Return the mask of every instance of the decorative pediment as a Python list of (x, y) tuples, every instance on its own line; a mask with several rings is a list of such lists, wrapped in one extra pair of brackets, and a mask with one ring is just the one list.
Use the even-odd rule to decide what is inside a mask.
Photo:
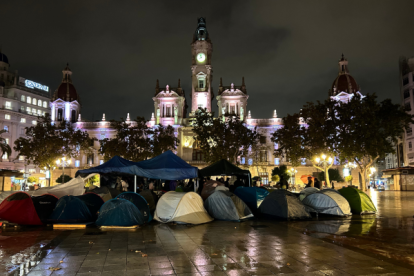
[(224, 90), (221, 94), (221, 96), (233, 96), (238, 95), (245, 96), (245, 95), (241, 90), (237, 89), (228, 89)]
[(168, 91), (160, 91), (156, 96), (156, 98), (171, 97), (181, 97), (174, 91), (170, 90)]
[(202, 72), (198, 72), (200, 73), (196, 74), (197, 79), (206, 79), (207, 78), (207, 74), (206, 74)]

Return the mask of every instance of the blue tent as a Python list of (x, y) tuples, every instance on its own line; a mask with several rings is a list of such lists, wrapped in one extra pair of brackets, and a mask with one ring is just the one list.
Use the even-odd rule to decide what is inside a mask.
[(50, 217), (50, 220), (58, 222), (71, 223), (89, 222), (93, 221), (93, 217), (89, 209), (83, 201), (79, 197), (75, 196), (69, 196), (64, 196), (59, 199), (53, 212)]
[(115, 197), (117, 198), (115, 199), (124, 199), (134, 204), (143, 216), (145, 222), (149, 222), (153, 219), (152, 218), (150, 211), (149, 205), (145, 199), (144, 197), (137, 193), (131, 192), (124, 192)]
[(153, 158), (136, 163), (136, 164), (146, 172), (140, 176), (142, 176), (154, 179), (175, 180), (179, 180), (198, 177), (198, 168), (192, 166), (169, 150)]
[(70, 195), (61, 197), (58, 201), (54, 210), (50, 217), (50, 220), (58, 222), (67, 223), (94, 222), (97, 218), (98, 211), (104, 203), (103, 199), (99, 196), (93, 193), (87, 193), (80, 196), (72, 196)]
[(254, 213), (258, 211), (258, 209), (265, 198), (269, 193), (266, 189), (261, 188), (257, 187), (239, 187), (235, 189), (234, 194), (239, 197), (242, 201), (246, 203), (247, 205)]
[(103, 164), (92, 168), (83, 170), (78, 170), (76, 173), (76, 177), (80, 174), (103, 173), (113, 173), (126, 174), (144, 176), (145, 173), (142, 168), (141, 168), (137, 166), (137, 162), (134, 162), (130, 161), (118, 156), (116, 156), (111, 159)]
[(108, 201), (101, 207), (98, 218), (95, 225), (102, 226), (128, 226), (141, 225), (145, 223), (145, 219), (143, 215), (133, 203), (125, 199), (116, 198)]

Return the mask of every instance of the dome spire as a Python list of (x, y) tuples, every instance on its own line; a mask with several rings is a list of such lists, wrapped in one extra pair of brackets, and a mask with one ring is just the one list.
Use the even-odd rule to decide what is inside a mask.
[(66, 67), (62, 70), (63, 76), (62, 82), (67, 83), (72, 83), (72, 82), (71, 78), (72, 72), (69, 67), (69, 64), (67, 63)]
[(348, 62), (346, 58), (345, 58), (343, 53), (342, 52), (342, 56), (340, 60), (339, 61), (339, 75), (345, 74), (349, 74), (348, 66)]

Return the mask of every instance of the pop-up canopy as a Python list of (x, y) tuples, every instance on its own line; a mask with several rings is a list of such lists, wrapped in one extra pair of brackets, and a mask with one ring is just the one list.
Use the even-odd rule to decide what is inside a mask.
[(199, 171), (200, 178), (201, 177), (211, 176), (228, 175), (226, 176), (233, 175), (250, 175), (250, 172), (247, 170), (243, 170), (224, 159), (223, 159), (219, 161), (218, 161), (207, 167)]
[(135, 163), (137, 166), (143, 170), (143, 174), (141, 176), (154, 179), (175, 180), (180, 180), (185, 179), (194, 178), (198, 177), (198, 168), (194, 167), (190, 165), (172, 152), (169, 150), (151, 159)]
[(103, 164), (92, 168), (83, 170), (78, 170), (76, 173), (76, 177), (80, 174), (103, 173), (111, 173), (126, 174), (142, 176), (144, 175), (144, 170), (139, 167), (138, 167), (136, 162), (134, 162), (130, 161), (118, 156), (116, 156), (111, 159)]

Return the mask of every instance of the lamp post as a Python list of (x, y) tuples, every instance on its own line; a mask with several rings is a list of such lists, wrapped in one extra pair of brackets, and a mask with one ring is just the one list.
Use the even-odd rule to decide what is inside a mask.
[(65, 166), (67, 166), (71, 164), (71, 160), (70, 159), (66, 161), (66, 158), (64, 157), (61, 158), (56, 160), (57, 165), (59, 166), (61, 163), (62, 167), (62, 184), (66, 183), (65, 182), (64, 177), (64, 170)]
[[(348, 169), (349, 170), (349, 174), (352, 178), (352, 173), (351, 175), (352, 169), (355, 169), (357, 166), (358, 165), (354, 163), (350, 163), (349, 160), (347, 164), (346, 163), (344, 167)], [(352, 187), (352, 179), (350, 180), (350, 184)]]
[(329, 180), (329, 176), (327, 170), (328, 166), (332, 163), (333, 159), (331, 157), (327, 158), (328, 157), (324, 154), (323, 153), (320, 157), (316, 157), (315, 159), (316, 163), (322, 167), (324, 171), (325, 175), (325, 181), (328, 187)]

